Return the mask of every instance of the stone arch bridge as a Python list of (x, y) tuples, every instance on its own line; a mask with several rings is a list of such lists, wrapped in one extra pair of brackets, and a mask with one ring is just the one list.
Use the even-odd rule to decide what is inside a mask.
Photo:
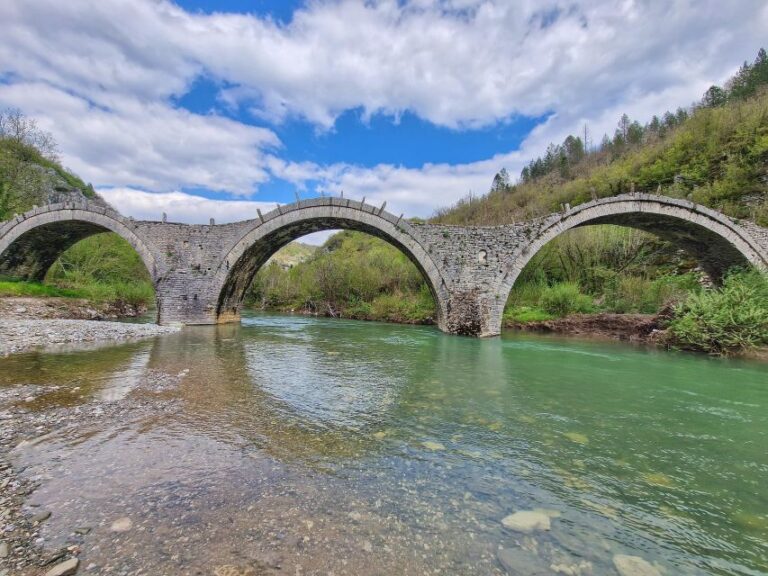
[(340, 228), (363, 231), (383, 239), (399, 248), (417, 265), (431, 289), (438, 308), (437, 326), (448, 333), (482, 336), (499, 335), (503, 309), (509, 293), (525, 264), (547, 243), (570, 228), (598, 224), (623, 225), (651, 232), (680, 246), (696, 257), (705, 271), (716, 281), (731, 267), (751, 265), (768, 269), (768, 230), (749, 222), (738, 222), (708, 208), (687, 201), (638, 193), (601, 199), (539, 219), (502, 226), (472, 227), (411, 223), (376, 207), (344, 198), (317, 198), (286, 205), (253, 219), (224, 225), (193, 225), (132, 220), (107, 207), (82, 201), (42, 206), (0, 224), (0, 274), (40, 280), (62, 252), (82, 238), (109, 230), (125, 238), (141, 257), (151, 275), (156, 290), (158, 321), (162, 324), (208, 324), (238, 321), (243, 298), (257, 270), (279, 249), (294, 239), (315, 231)]

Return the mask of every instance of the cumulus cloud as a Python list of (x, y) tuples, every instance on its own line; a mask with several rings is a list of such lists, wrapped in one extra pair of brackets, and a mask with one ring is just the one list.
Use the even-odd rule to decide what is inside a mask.
[(127, 98), (109, 110), (93, 105), (84, 98), (42, 82), (17, 82), (9, 84), (0, 84), (0, 105), (18, 107), (39, 120), (42, 126), (54, 133), (69, 167), (96, 185), (117, 184), (164, 190), (185, 186), (200, 187), (243, 195), (252, 194), (258, 184), (270, 179), (265, 167), (268, 150), (279, 147), (279, 139), (272, 131), (244, 124), (219, 116), (202, 116), (158, 102), (141, 103)]
[[(621, 112), (646, 121), (652, 114), (692, 102), (713, 82), (721, 82), (768, 37), (768, 13), (763, 0), (737, 0), (724, 5), (714, 0), (681, 0), (674, 3), (630, 0), (533, 1), (483, 0), (316, 0), (295, 12), (288, 25), (255, 15), (189, 12), (166, 0), (8, 0), (0, 3), (0, 105), (14, 105), (33, 115), (58, 137), (66, 163), (93, 183), (163, 192), (198, 187), (248, 196), (269, 178), (284, 178), (301, 189), (312, 182), (324, 190), (384, 201), (394, 209), (423, 216), (471, 191), (484, 192), (499, 167), (517, 172), (526, 160), (587, 122), (596, 138), (612, 130)], [(437, 125), (463, 130), (512, 120), (519, 115), (550, 115), (527, 138), (520, 150), (503, 150), (484, 161), (457, 165), (428, 164), (418, 169), (384, 165), (369, 167), (292, 162), (275, 134), (280, 123), (300, 118), (328, 131), (342, 112), (352, 109), (395, 117), (406, 111)], [(249, 110), (253, 118), (274, 128), (260, 128), (216, 114), (193, 114), (173, 104), (203, 75), (221, 83), (220, 102), (235, 112)]]

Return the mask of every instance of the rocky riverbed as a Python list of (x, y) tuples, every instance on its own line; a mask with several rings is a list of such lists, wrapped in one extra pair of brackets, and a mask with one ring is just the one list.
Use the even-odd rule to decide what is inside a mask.
[[(0, 576), (66, 576), (81, 572), (100, 573), (100, 569), (93, 565), (82, 566), (79, 559), (85, 538), (93, 527), (88, 525), (78, 526), (54, 547), (43, 535), (44, 524), (51, 518), (52, 512), (31, 502), (30, 498), (46, 479), (38, 475), (29, 475), (25, 465), (19, 465), (18, 455), (50, 440), (53, 435), (71, 429), (92, 426), (101, 426), (148, 412), (150, 408), (163, 411), (168, 403), (156, 399), (133, 400), (128, 406), (124, 403), (85, 403), (74, 406), (60, 405), (47, 410), (39, 410), (39, 403), (47, 404), (48, 395), (69, 394), (78, 403), (83, 401), (80, 388), (64, 389), (58, 386), (48, 387), (30, 385), (16, 388), (0, 388)], [(142, 387), (151, 394), (160, 393), (179, 380), (162, 373), (152, 373)], [(119, 526), (110, 528), (114, 532), (119, 532)]]
[(176, 332), (180, 328), (150, 324), (135, 324), (118, 322), (54, 319), (39, 320), (35, 319), (26, 320), (3, 318), (0, 322), (0, 356), (7, 355), (34, 349), (60, 347), (73, 344), (96, 343), (141, 339)]

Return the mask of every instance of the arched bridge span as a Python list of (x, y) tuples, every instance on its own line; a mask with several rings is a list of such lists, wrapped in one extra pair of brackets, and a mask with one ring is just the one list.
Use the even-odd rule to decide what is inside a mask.
[(82, 238), (103, 231), (114, 231), (128, 241), (141, 256), (154, 281), (160, 323), (205, 324), (238, 320), (243, 297), (256, 272), (274, 252), (292, 240), (314, 231), (341, 228), (359, 230), (382, 238), (402, 250), (420, 269), (438, 304), (438, 326), (448, 333), (487, 336), (499, 334), (504, 304), (522, 269), (543, 246), (571, 228), (599, 224), (615, 224), (642, 229), (668, 239), (693, 254), (715, 281), (730, 267), (748, 264), (768, 269), (768, 230), (749, 222), (738, 222), (719, 213), (683, 200), (640, 194), (604, 198), (544, 218), (502, 226), (483, 227), (412, 224), (377, 207), (342, 198), (317, 198), (282, 206), (250, 220), (222, 225), (193, 225), (129, 220), (108, 208), (87, 202), (44, 206), (0, 224), (0, 273), (39, 279), (64, 250)]

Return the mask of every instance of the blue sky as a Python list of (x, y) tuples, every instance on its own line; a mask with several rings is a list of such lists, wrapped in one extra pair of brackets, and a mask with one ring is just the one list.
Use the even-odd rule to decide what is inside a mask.
[[(546, 116), (533, 117), (517, 116), (491, 125), (468, 129), (451, 128), (430, 123), (407, 111), (397, 115), (378, 113), (368, 117), (362, 108), (349, 109), (340, 114), (331, 128), (320, 128), (305, 119), (295, 119), (275, 124), (256, 118), (241, 106), (231, 106), (221, 101), (219, 95), (224, 86), (215, 80), (203, 75), (194, 81), (187, 92), (173, 99), (176, 105), (197, 114), (215, 114), (228, 117), (238, 122), (268, 128), (275, 132), (281, 142), (280, 153), (296, 162), (309, 162), (325, 165), (341, 162), (371, 168), (383, 163), (416, 169), (428, 163), (458, 164), (482, 161), (500, 152), (517, 149), (535, 127), (546, 120)], [(260, 194), (280, 202), (292, 202), (295, 198), (295, 185), (278, 177), (260, 186)], [(224, 4), (246, 10), (255, 10), (254, 4), (263, 9), (273, 2), (233, 2)], [(211, 198), (221, 198), (222, 194), (199, 188), (186, 190)], [(315, 181), (308, 181), (306, 189), (301, 191), (302, 197), (316, 194)], [(290, 19), (291, 12), (283, 6), (277, 13), (269, 13), (270, 16)], [(181, 2), (195, 9), (206, 10), (206, 2)]]
[(381, 204), (410, 216), (428, 216), (469, 193), (486, 193), (494, 176), (503, 166), (514, 176), (533, 157), (587, 125), (594, 140), (613, 131), (622, 112), (642, 122), (659, 113), (692, 103), (713, 83), (722, 83), (768, 39), (768, 7), (763, 0), (734, 0), (725, 12), (716, 0), (681, 0), (674, 2), (623, 0), (524, 1), (496, 0), (315, 0), (306, 3), (271, 0), (69, 0), (6, 0), (0, 3), (0, 108), (17, 106), (57, 138), (63, 163), (91, 183), (124, 214), (151, 219), (166, 211), (170, 219), (187, 222), (228, 221), (254, 216), (256, 208), (318, 194), (340, 194)]

